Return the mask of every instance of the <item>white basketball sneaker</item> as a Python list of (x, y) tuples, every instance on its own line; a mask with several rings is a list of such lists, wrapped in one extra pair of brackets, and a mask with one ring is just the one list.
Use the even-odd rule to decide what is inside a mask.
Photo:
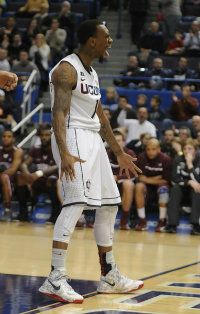
[(98, 286), (97, 291), (100, 293), (117, 294), (130, 293), (143, 287), (144, 284), (143, 281), (137, 280), (133, 280), (126, 277), (121, 274), (120, 273), (116, 266), (115, 268), (110, 271), (106, 276), (101, 276), (100, 282)]
[(62, 272), (58, 270), (53, 270), (43, 284), (39, 289), (40, 292), (48, 296), (61, 302), (72, 303), (82, 303), (84, 299), (83, 298), (83, 297), (74, 291), (72, 287), (68, 284), (66, 275)]

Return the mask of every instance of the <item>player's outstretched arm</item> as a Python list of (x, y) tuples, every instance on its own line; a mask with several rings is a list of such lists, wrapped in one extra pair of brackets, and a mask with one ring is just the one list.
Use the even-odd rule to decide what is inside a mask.
[(112, 129), (108, 120), (103, 111), (103, 109), (101, 104), (100, 101), (97, 110), (97, 114), (99, 118), (101, 126), (100, 133), (102, 137), (108, 144), (116, 156), (120, 167), (120, 174), (121, 176), (124, 171), (128, 178), (130, 177), (129, 172), (130, 171), (136, 176), (138, 176), (138, 173), (142, 173), (142, 172), (134, 163), (137, 159), (125, 153), (124, 151), (117, 142), (113, 133)]
[(66, 135), (66, 117), (69, 112), (70, 108), (71, 100), (72, 89), (76, 86), (77, 80), (77, 74), (75, 68), (67, 62), (63, 62), (53, 71), (52, 78), (52, 83), (54, 87), (54, 102), (52, 111), (53, 117), (52, 123), (53, 125), (53, 129), (58, 147), (61, 159), (61, 170), (60, 177), (62, 177), (64, 173), (68, 179), (68, 175), (72, 181), (74, 177), (75, 179), (74, 163), (78, 161), (83, 162), (82, 160), (77, 157), (70, 154), (67, 146)]
[(5, 89), (7, 91), (13, 90), (17, 85), (18, 79), (17, 75), (14, 73), (9, 72), (5, 71), (0, 71), (0, 88)]

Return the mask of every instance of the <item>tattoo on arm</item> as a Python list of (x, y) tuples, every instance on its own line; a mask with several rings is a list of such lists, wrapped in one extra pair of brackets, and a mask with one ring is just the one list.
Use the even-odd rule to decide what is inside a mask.
[(101, 123), (100, 134), (102, 137), (108, 144), (116, 156), (118, 156), (123, 153), (123, 150), (117, 142), (113, 133), (112, 129), (108, 120), (104, 114), (103, 109), (101, 104), (99, 103), (97, 111), (97, 114)]
[(52, 83), (54, 86), (54, 102), (52, 111), (53, 115), (53, 119), (52, 123), (55, 136), (58, 147), (60, 153), (61, 159), (67, 154), (69, 154), (66, 141), (66, 117), (70, 110), (71, 99), (72, 89), (76, 85), (77, 79), (77, 75), (76, 71), (73, 66), (66, 62), (63, 62), (55, 69), (52, 75)]

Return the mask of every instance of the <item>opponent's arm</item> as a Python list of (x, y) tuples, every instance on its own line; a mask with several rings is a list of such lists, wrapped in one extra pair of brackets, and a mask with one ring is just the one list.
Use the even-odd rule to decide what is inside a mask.
[(17, 149), (14, 154), (13, 161), (8, 169), (3, 172), (3, 173), (8, 175), (10, 177), (14, 175), (17, 171), (19, 167), (22, 162), (23, 158), (23, 150), (21, 149)]

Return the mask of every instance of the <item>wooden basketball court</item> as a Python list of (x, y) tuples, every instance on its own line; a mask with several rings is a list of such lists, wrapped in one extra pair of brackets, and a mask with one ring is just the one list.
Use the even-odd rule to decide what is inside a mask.
[(133, 294), (127, 295), (102, 295), (96, 293), (97, 282), (100, 276), (98, 258), (92, 229), (76, 230), (72, 239), (67, 259), (68, 274), (72, 279), (71, 285), (80, 293), (85, 294), (85, 302), (80, 305), (63, 304), (52, 300), (42, 295), (37, 290), (49, 272), (51, 256), (51, 243), (53, 227), (49, 226), (20, 223), (0, 223), (0, 310), (0, 314), (37, 313), (89, 313), (122, 314), (131, 313), (195, 314), (200, 312), (200, 237), (187, 234), (157, 234), (153, 232), (116, 231), (114, 248), (116, 260), (122, 273), (133, 278), (144, 278), (144, 288)]

